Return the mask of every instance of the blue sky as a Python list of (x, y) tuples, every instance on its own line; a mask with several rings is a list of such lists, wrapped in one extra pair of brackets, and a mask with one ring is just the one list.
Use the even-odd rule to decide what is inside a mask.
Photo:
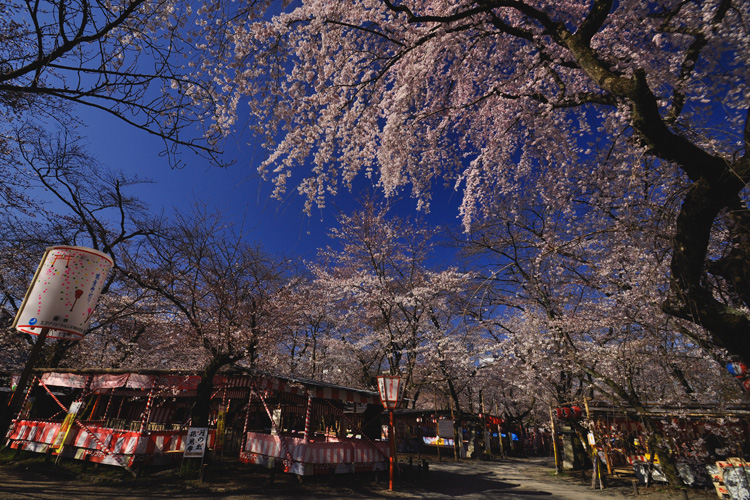
[[(193, 202), (205, 204), (209, 209), (220, 211), (233, 223), (240, 224), (244, 217), (246, 231), (250, 231), (250, 238), (270, 252), (312, 259), (317, 249), (330, 243), (327, 236), (328, 228), (334, 225), (338, 209), (347, 212), (357, 208), (358, 193), (341, 190), (339, 195), (329, 200), (327, 208), (308, 217), (303, 211), (304, 200), (291, 186), (285, 200), (271, 199), (272, 183), (260, 180), (255, 169), (262, 156), (261, 148), (246, 143), (248, 139), (237, 141), (229, 139), (226, 149), (227, 158), (237, 161), (227, 169), (211, 166), (208, 162), (185, 150), (181, 158), (187, 165), (180, 169), (171, 169), (167, 159), (158, 154), (164, 148), (161, 140), (97, 110), (88, 108), (75, 110), (86, 125), (80, 132), (85, 138), (88, 150), (102, 165), (152, 179), (156, 183), (139, 187), (136, 194), (154, 210), (188, 209)], [(445, 224), (456, 225), (461, 194), (449, 190), (435, 192), (428, 220), (431, 224)], [(396, 213), (403, 216), (416, 214), (416, 201), (408, 197), (408, 191), (396, 205)], [(450, 263), (452, 252), (443, 250), (435, 258), (444, 265)], [(368, 180), (362, 177), (358, 182), (358, 190), (372, 189)]]

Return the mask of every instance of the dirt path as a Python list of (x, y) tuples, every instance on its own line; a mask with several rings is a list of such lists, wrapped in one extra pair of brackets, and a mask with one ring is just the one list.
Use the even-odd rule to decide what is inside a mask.
[[(534, 500), (608, 500), (635, 497), (630, 480), (621, 480), (606, 490), (593, 490), (578, 476), (555, 476), (548, 459), (530, 458), (495, 462), (473, 461), (452, 462), (447, 461), (430, 463), (428, 474), (405, 466), (393, 492), (388, 490), (384, 475), (377, 481), (374, 475), (347, 475), (306, 478), (300, 484), (294, 475), (277, 474), (271, 483), (268, 471), (237, 464), (223, 464), (215, 470), (208, 469), (205, 482), (178, 478), (174, 470), (152, 471), (137, 481), (111, 467), (81, 472), (77, 465), (57, 467), (37, 461), (0, 467), (0, 500), (97, 500), (115, 498), (138, 500), (186, 500), (209, 499), (236, 500), (259, 499), (364, 499), (369, 498), (392, 499), (478, 500), (491, 499)], [(639, 498), (646, 500), (684, 500), (683, 493), (641, 488)], [(692, 490), (687, 497), (691, 500), (716, 498), (713, 492)]]
[[(579, 474), (554, 475), (554, 465), (548, 459), (531, 458), (527, 459), (511, 459), (498, 462), (442, 462), (430, 467), (437, 473), (413, 498), (477, 500), (484, 499), (500, 499), (504, 498), (526, 500), (545, 498), (557, 500), (603, 500), (636, 498), (630, 478), (617, 479), (611, 480), (612, 486), (604, 490), (593, 490), (588, 479), (584, 481)], [(662, 488), (649, 488), (639, 487), (639, 498), (646, 500), (684, 500), (682, 492), (666, 491)], [(704, 491), (693, 491), (688, 498), (697, 500), (706, 498)]]

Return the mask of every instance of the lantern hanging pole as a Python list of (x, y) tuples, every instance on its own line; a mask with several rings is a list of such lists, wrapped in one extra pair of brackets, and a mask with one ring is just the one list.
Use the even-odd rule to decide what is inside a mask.
[(396, 375), (381, 375), (377, 377), (378, 389), (382, 404), (389, 412), (389, 439), (390, 445), (389, 490), (393, 491), (393, 480), (396, 452), (394, 425), (394, 410), (403, 397), (403, 382), (400, 376)]
[(389, 478), (389, 490), (393, 492), (394, 476), (394, 470), (396, 450), (395, 436), (394, 425), (394, 412), (393, 408), (389, 408), (389, 435), (390, 445)]

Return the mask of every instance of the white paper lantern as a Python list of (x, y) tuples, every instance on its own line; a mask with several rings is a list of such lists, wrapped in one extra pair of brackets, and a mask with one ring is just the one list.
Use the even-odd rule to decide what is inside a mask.
[(96, 250), (74, 246), (56, 246), (47, 248), (13, 324), (18, 331), (38, 336), (43, 328), (49, 328), (48, 337), (62, 339), (79, 339), (83, 337), (87, 329), (96, 304), (113, 262), (110, 256)]
[(388, 409), (395, 409), (399, 403), (403, 398), (404, 385), (400, 376), (396, 375), (379, 375), (377, 378), (379, 394), (384, 407)]

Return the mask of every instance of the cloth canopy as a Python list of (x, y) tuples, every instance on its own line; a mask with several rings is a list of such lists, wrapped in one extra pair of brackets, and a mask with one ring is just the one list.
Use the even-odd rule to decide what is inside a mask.
[[(216, 375), (213, 381), (214, 390), (245, 388), (265, 390), (281, 391), (307, 397), (309, 395), (316, 398), (363, 404), (379, 404), (379, 395), (375, 392), (343, 387), (305, 379), (295, 379), (269, 375), (258, 375), (244, 374), (242, 375)], [(47, 372), (42, 375), (41, 380), (46, 385), (74, 388), (85, 388), (89, 382), (89, 388), (93, 391), (120, 388), (145, 390), (156, 389), (168, 389), (174, 391), (195, 391), (202, 378), (197, 375), (163, 375), (132, 373), (97, 373), (88, 374), (57, 372)]]
[(121, 388), (137, 389), (168, 388), (179, 390), (195, 390), (200, 382), (201, 376), (153, 375), (132, 373), (114, 374), (96, 374), (90, 375), (69, 373), (49, 372), (42, 375), (41, 380), (46, 385), (75, 388), (85, 388), (87, 381), (91, 376), (90, 390)]

